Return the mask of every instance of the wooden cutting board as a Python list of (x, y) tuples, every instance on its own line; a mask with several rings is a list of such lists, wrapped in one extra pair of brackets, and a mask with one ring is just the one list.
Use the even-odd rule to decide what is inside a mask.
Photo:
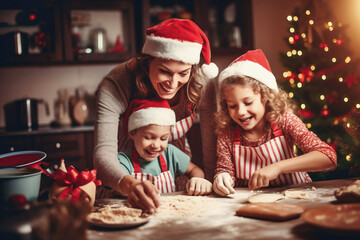
[(299, 205), (283, 203), (273, 203), (263, 202), (261, 203), (251, 203), (241, 207), (236, 211), (236, 215), (239, 216), (254, 218), (267, 220), (278, 221), (283, 221), (293, 219), (300, 216), (305, 210), (305, 207)]

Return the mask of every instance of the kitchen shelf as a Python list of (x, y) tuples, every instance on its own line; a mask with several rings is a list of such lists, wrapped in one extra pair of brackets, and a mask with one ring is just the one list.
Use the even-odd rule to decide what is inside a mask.
[[(57, 65), (101, 63), (117, 63), (125, 61), (139, 54), (145, 40), (146, 29), (168, 18), (184, 18), (193, 20), (208, 35), (213, 55), (242, 54), (253, 47), (252, 18), (252, 9), (251, 0), (169, 0), (165, 1), (157, 0), (25, 0), (17, 1), (1, 1), (0, 6), (0, 66), (43, 65)], [(37, 13), (40, 20), (34, 23), (23, 17), (32, 12)], [(25, 50), (20, 55), (16, 50), (16, 46), (20, 42)], [(15, 37), (14, 30), (22, 32), (20, 40)], [(23, 22), (19, 21), (19, 15), (22, 15)], [(41, 47), (45, 41), (46, 46)]]
[(141, 3), (143, 7), (142, 16), (143, 14), (143, 24), (144, 31), (142, 35), (144, 43), (145, 37), (145, 29), (154, 25), (168, 18), (179, 18), (190, 19), (199, 25), (208, 37), (213, 55), (217, 55), (240, 54), (244, 53), (248, 50), (253, 48), (252, 15), (252, 9), (251, 0), (185, 0), (171, 0), (167, 1), (153, 0), (143, 0)]

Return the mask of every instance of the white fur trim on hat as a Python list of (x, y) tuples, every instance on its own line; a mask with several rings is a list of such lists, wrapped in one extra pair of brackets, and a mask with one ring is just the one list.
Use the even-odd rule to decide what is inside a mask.
[(149, 108), (141, 109), (134, 112), (129, 116), (128, 125), (128, 132), (141, 127), (147, 126), (151, 124), (154, 124), (162, 126), (167, 126), (167, 125), (171, 126), (175, 124), (176, 122), (175, 112), (173, 110), (166, 108), (155, 107), (151, 107)]
[(157, 57), (179, 61), (189, 64), (195, 64), (199, 63), (200, 59), (200, 55), (202, 48), (202, 44), (194, 42), (183, 41), (151, 35), (146, 36), (146, 40), (142, 50), (142, 54), (148, 54), (152, 56)]
[(278, 88), (275, 76), (261, 65), (257, 63), (250, 61), (242, 61), (238, 62), (235, 62), (220, 73), (218, 81), (220, 83), (225, 79), (232, 76), (236, 76), (236, 75), (240, 76), (242, 75), (251, 77), (261, 82), (270, 88), (278, 92)]

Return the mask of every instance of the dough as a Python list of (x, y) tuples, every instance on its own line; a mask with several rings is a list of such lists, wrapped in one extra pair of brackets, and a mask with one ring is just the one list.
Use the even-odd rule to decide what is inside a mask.
[(100, 208), (95, 212), (90, 213), (88, 217), (90, 221), (106, 223), (106, 224), (125, 223), (133, 222), (143, 220), (144, 218), (142, 214), (142, 210), (141, 209), (131, 208), (126, 206), (112, 205), (107, 205), (101, 208)]
[(335, 190), (334, 194), (337, 200), (341, 202), (348, 203), (353, 203), (360, 202), (360, 180), (357, 180), (351, 184), (347, 186), (342, 187), (336, 190)]
[(281, 194), (269, 193), (265, 193), (263, 194), (259, 194), (251, 195), (248, 199), (249, 202), (252, 203), (269, 202), (276, 202), (278, 200), (286, 198)]
[(240, 208), (236, 211), (236, 215), (239, 216), (262, 219), (278, 221), (282, 221), (292, 219), (297, 217), (305, 211), (305, 207), (293, 204), (279, 203), (250, 203)]
[(296, 199), (309, 199), (311, 198), (311, 194), (305, 191), (301, 190), (291, 189), (289, 189), (284, 192), (284, 193), (287, 198)]

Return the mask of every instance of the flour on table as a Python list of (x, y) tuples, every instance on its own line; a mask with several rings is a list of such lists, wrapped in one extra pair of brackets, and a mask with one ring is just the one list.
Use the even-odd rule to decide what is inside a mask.
[(142, 215), (142, 210), (116, 204), (112, 204), (114, 205), (106, 205), (103, 207), (99, 208), (96, 212), (92, 212), (87, 218), (91, 221), (98, 222), (110, 224), (125, 223), (140, 221), (144, 219)]
[(285, 198), (284, 195), (280, 194), (272, 193), (262, 193), (264, 194), (259, 194), (251, 195), (248, 199), (249, 202), (252, 203), (269, 202), (275, 202), (281, 199), (283, 199)]
[[(213, 198), (205, 196), (196, 196), (180, 195), (174, 196), (168, 195), (170, 196), (160, 196), (160, 206), (153, 215), (159, 218), (176, 217), (187, 217), (194, 216), (198, 217), (204, 214), (215, 207), (215, 202)], [(142, 220), (147, 217), (152, 215), (143, 213), (141, 209), (133, 208), (125, 205), (115, 204), (110, 203), (97, 209), (87, 217), (91, 221), (105, 223), (109, 224), (128, 223)]]
[(175, 196), (160, 196), (160, 207), (156, 210), (155, 216), (160, 217), (183, 216), (183, 217), (194, 216), (201, 216), (214, 207), (214, 199), (210, 197), (204, 196), (196, 196), (180, 195)]

